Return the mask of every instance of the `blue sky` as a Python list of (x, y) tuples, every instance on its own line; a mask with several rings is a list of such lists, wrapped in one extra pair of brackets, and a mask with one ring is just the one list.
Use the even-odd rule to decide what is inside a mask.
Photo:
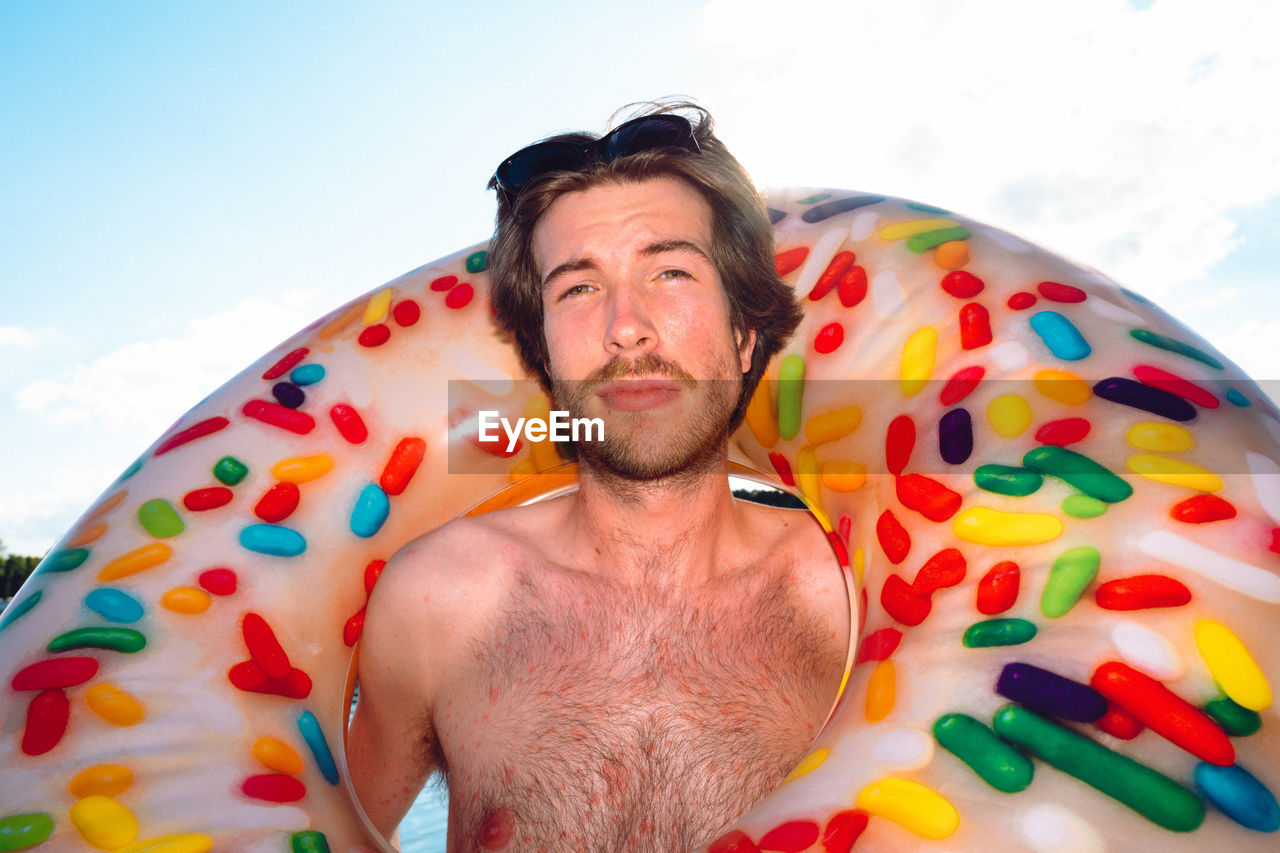
[(1280, 379), (1280, 297), (1273, 286), (1280, 256), (1280, 118), (1267, 106), (1280, 85), (1280, 14), (1266, 3), (1092, 0), (1056, 5), (995, 0), (864, 2), (860, 0), (797, 0), (787, 6), (761, 0), (657, 1), (626, 9), (602, 3), (184, 2), (0, 1), (0, 454), (7, 486), (0, 500), (0, 539), (14, 552), (42, 554), (122, 468), (170, 422), (249, 361), (319, 314), (419, 264), (487, 237), (493, 202), (482, 187), (497, 161), (519, 145), (558, 129), (601, 128), (614, 109), (631, 101), (683, 91), (715, 111), (722, 134), (762, 185), (842, 186), (918, 198), (994, 223), (1095, 267), (1156, 299), (1261, 378)]

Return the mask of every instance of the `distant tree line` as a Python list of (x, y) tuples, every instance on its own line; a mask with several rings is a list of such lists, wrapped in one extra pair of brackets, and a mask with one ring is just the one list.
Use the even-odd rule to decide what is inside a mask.
[(7, 554), (2, 542), (0, 542), (0, 599), (8, 599), (14, 595), (40, 562), (41, 558), (36, 557)]

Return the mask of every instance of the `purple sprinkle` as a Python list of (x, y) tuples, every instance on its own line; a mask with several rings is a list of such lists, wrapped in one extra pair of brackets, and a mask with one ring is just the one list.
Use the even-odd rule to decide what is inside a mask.
[(1110, 377), (1095, 384), (1093, 389), (1096, 394), (1104, 399), (1177, 421), (1184, 422), (1193, 420), (1196, 416), (1196, 410), (1189, 402), (1169, 392), (1122, 377)]
[(955, 408), (945, 413), (939, 421), (939, 437), (940, 453), (944, 461), (951, 465), (963, 464), (970, 456), (973, 449), (973, 437), (971, 417), (965, 408)]
[(996, 687), (996, 692), (1034, 711), (1047, 715), (1080, 722), (1094, 722), (1107, 711), (1107, 703), (1103, 696), (1089, 686), (1026, 663), (1012, 663), (1005, 666), (1000, 675)]

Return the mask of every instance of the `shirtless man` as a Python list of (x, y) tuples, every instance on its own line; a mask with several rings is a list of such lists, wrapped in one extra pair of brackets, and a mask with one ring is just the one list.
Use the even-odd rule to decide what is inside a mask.
[(500, 200), (491, 260), (496, 312), (559, 409), (604, 420), (604, 441), (579, 444), (580, 485), (576, 494), (450, 523), (408, 545), (388, 564), (370, 601), (359, 670), (361, 693), (348, 744), (352, 779), (371, 821), (389, 837), (432, 771), (444, 774), (449, 790), (449, 849), (468, 851), (683, 851), (708, 843), (779, 784), (805, 751), (830, 712), (845, 662), (849, 635), (848, 594), (825, 538), (811, 516), (734, 501), (728, 486), (727, 441), (765, 367), (799, 322), (794, 296), (772, 269), (772, 233), (765, 209), (745, 172), (714, 135), (706, 112), (678, 104), (621, 125), (606, 137), (569, 134), (524, 149), (504, 162), (491, 183)]

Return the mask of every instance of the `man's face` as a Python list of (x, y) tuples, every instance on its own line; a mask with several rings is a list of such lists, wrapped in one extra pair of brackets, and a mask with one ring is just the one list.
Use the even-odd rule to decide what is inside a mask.
[(711, 259), (711, 214), (702, 196), (678, 178), (659, 177), (640, 184), (605, 185), (561, 196), (540, 219), (533, 232), (533, 250), (543, 284), (544, 326), (555, 405), (578, 417), (602, 417), (606, 441), (581, 444), (580, 455), (625, 478), (649, 480), (715, 463), (739, 397), (743, 373), (749, 369), (754, 332), (744, 337), (731, 331), (727, 297)]

